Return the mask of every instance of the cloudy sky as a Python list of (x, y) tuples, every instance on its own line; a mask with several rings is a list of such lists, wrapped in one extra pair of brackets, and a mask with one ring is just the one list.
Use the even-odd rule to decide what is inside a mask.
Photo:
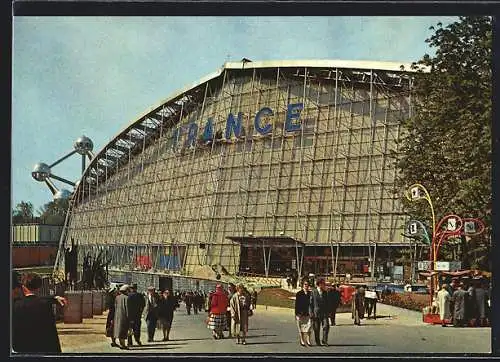
[[(226, 60), (238, 61), (245, 57), (252, 60), (317, 59), (334, 59), (412, 62), (433, 51), (424, 41), (432, 32), (429, 27), (439, 22), (445, 25), (457, 19), (450, 17), (14, 17), (13, 23), (12, 206), (21, 201), (31, 201), (36, 209), (51, 200), (51, 193), (45, 185), (32, 179), (31, 172), (36, 162), (52, 163), (71, 150), (74, 140), (83, 134), (92, 139), (96, 153), (123, 128), (147, 109), (181, 88), (220, 68)], [(76, 182), (81, 171), (81, 160), (75, 155), (53, 168), (54, 174)], [(67, 187), (55, 181), (58, 187)]]

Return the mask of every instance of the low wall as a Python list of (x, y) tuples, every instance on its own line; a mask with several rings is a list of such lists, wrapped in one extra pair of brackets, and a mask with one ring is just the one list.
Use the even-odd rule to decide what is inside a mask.
[(49, 265), (53, 265), (57, 255), (58, 247), (56, 246), (36, 245), (31, 246), (13, 246), (11, 250), (12, 256), (12, 266), (15, 268), (37, 266)]
[(146, 291), (149, 286), (154, 286), (157, 290), (160, 289), (160, 278), (171, 278), (173, 291), (189, 291), (200, 290), (205, 292), (214, 291), (217, 283), (226, 284), (225, 283), (214, 280), (203, 279), (177, 275), (156, 274), (134, 271), (127, 272), (125, 271), (109, 271), (109, 282), (120, 282), (129, 284), (136, 283), (139, 291)]

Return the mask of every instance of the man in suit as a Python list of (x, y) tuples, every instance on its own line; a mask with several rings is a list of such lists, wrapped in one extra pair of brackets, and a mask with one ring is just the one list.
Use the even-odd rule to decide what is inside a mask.
[(340, 292), (338, 288), (338, 285), (332, 284), (332, 286), (328, 291), (328, 304), (330, 308), (330, 312), (329, 316), (330, 322), (330, 326), (335, 326), (336, 324), (335, 318), (336, 316), (336, 311), (341, 301), (341, 296)]
[(351, 303), (352, 311), (352, 319), (354, 319), (354, 325), (356, 325), (360, 326), (360, 320), (364, 318), (365, 308), (365, 290), (364, 286), (358, 286), (357, 285), (356, 290), (353, 294)]
[[(133, 331), (133, 335), (136, 342), (140, 347), (142, 344), (140, 340), (142, 311), (143, 312), (145, 305), (145, 299), (143, 295), (137, 292), (137, 284), (133, 283), (130, 287), (130, 291), (127, 298), (130, 326)], [(128, 335), (128, 346), (133, 346), (132, 335)]]
[[(311, 293), (311, 302), (309, 308), (310, 315), (312, 319), (313, 323), (313, 327), (316, 345), (328, 346), (328, 342), (329, 322), (328, 318), (330, 309), (328, 303), (328, 299), (325, 281), (324, 279), (320, 279), (316, 282), (317, 288), (313, 289)], [(323, 333), (321, 343), (320, 340), (320, 328), (321, 324), (323, 327)]]
[(42, 279), (37, 273), (28, 273), (24, 275), (22, 288), (16, 283), (13, 287), (13, 327), (12, 339), (14, 352), (23, 353), (57, 354), (61, 353), (61, 349), (56, 326), (56, 322), (52, 306), (56, 299), (53, 297), (46, 298), (35, 295), (42, 285)]
[(453, 293), (452, 297), (453, 305), (453, 325), (456, 327), (466, 327), (466, 322), (465, 318), (466, 314), (466, 304), (467, 293), (464, 289), (464, 284), (460, 283), (457, 290)]
[(158, 297), (154, 287), (150, 286), (152, 287), (148, 287), (147, 295), (146, 308), (146, 319), (148, 335), (148, 342), (153, 342), (158, 319)]

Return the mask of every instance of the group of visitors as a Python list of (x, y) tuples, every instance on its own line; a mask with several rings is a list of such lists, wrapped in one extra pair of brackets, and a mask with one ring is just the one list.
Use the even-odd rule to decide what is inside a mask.
[(206, 298), (209, 296), (202, 291), (183, 291), (177, 295), (179, 303), (181, 301), (185, 303), (187, 314), (190, 315), (191, 313), (191, 309), (193, 309), (194, 314), (197, 314), (203, 310)]
[[(336, 318), (337, 309), (342, 303), (340, 284), (333, 284), (328, 288), (324, 279), (320, 279), (316, 281), (316, 288), (312, 287), (311, 279), (305, 278), (302, 282), (302, 289), (296, 293), (295, 304), (295, 316), (298, 327), (300, 346), (312, 346), (311, 339), (311, 329), (314, 333), (315, 344), (318, 345), (328, 346), (328, 340), (329, 328), (336, 325)], [(368, 319), (372, 317), (376, 320), (376, 307), (378, 299), (378, 295), (375, 290), (367, 290), (366, 286), (362, 285), (356, 287), (352, 295), (351, 304), (352, 318), (354, 321), (354, 325), (361, 325), (361, 319), (363, 319), (367, 310), (368, 313)]]
[[(148, 287), (146, 295), (138, 293), (136, 284), (122, 286), (118, 289), (114, 286), (109, 289), (107, 297), (107, 307), (109, 310), (106, 325), (106, 336), (111, 338), (111, 346), (126, 349), (133, 345), (132, 336), (140, 347), (141, 345), (141, 320), (144, 315), (147, 327), (148, 342), (153, 342), (155, 333), (158, 325), (161, 327), (163, 334), (163, 341), (169, 341), (174, 312), (179, 306), (178, 300), (168, 289), (159, 293), (152, 287)], [(115, 343), (117, 339), (120, 343)]]
[(450, 323), (457, 327), (476, 326), (483, 327), (487, 325), (489, 320), (490, 307), (489, 302), (489, 286), (487, 281), (482, 278), (476, 278), (472, 280), (465, 278), (461, 280), (455, 278), (448, 284), (446, 283), (442, 284), (440, 289), (435, 296), (433, 305), (439, 312), (441, 323), (443, 327)]
[(214, 292), (209, 294), (207, 303), (208, 309), (207, 327), (212, 331), (213, 338), (217, 340), (224, 338), (224, 331), (229, 331), (228, 338), (232, 337), (236, 339), (236, 343), (246, 345), (246, 338), (248, 331), (249, 317), (253, 315), (253, 311), (256, 305), (256, 296), (252, 297), (256, 292), (250, 294), (248, 290), (241, 284), (237, 286), (230, 284), (227, 291), (223, 289), (222, 284), (217, 284)]
[(63, 297), (57, 296), (48, 296), (44, 297), (37, 295), (42, 285), (42, 280), (39, 274), (33, 273), (26, 273), (21, 277), (15, 270), (12, 274), (12, 292), (11, 296), (12, 314), (12, 346), (13, 352), (20, 353), (33, 353), (56, 354), (61, 353), (61, 348), (59, 340), (53, 306), (59, 304), (63, 306), (68, 302)]
[[(311, 333), (311, 328), (314, 332), (314, 336), (316, 345), (328, 346), (328, 335), (330, 326), (336, 325), (335, 319), (336, 311), (341, 301), (341, 296), (336, 284), (329, 289), (326, 288), (326, 283), (324, 279), (319, 279), (316, 283), (316, 288), (311, 288), (309, 280), (305, 279), (302, 283), (302, 289), (296, 293), (295, 306), (295, 316), (299, 333), (300, 344), (303, 346), (313, 346), (310, 339)], [(320, 334), (320, 327), (322, 327), (322, 337)]]

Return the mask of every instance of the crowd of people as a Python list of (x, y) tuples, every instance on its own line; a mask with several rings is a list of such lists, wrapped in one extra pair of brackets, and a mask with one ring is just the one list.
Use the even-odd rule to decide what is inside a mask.
[(142, 345), (141, 338), (141, 323), (143, 316), (146, 322), (148, 342), (153, 342), (157, 328), (161, 329), (163, 336), (163, 341), (169, 341), (171, 328), (175, 310), (179, 307), (179, 300), (178, 296), (174, 296), (170, 290), (165, 290), (158, 293), (154, 287), (148, 287), (145, 295), (138, 292), (136, 284), (123, 285), (118, 289), (115, 285), (108, 290), (106, 301), (106, 306), (109, 310), (107, 317), (106, 328), (106, 336), (111, 338), (111, 346), (126, 349), (133, 345), (133, 339), (139, 347)]
[[(147, 328), (147, 342), (153, 342), (157, 328), (161, 330), (164, 341), (169, 341), (175, 311), (179, 309), (181, 302), (185, 304), (187, 314), (198, 314), (204, 310), (207, 314), (206, 323), (214, 339), (234, 338), (236, 343), (245, 345), (250, 319), (256, 309), (257, 299), (257, 291), (249, 292), (244, 285), (229, 284), (226, 291), (221, 284), (217, 284), (214, 290), (208, 293), (201, 291), (185, 291), (173, 293), (169, 290), (156, 291), (155, 287), (149, 287), (145, 294), (138, 292), (136, 284), (118, 286), (114, 285), (107, 291), (105, 307), (109, 310), (104, 334), (111, 339), (111, 346), (126, 350), (135, 343), (141, 347), (141, 321), (145, 320)], [(14, 352), (27, 353), (61, 353), (53, 306), (58, 304), (62, 306), (66, 306), (66, 299), (58, 296), (41, 297), (36, 295), (42, 284), (42, 278), (37, 273), (26, 273), (22, 277), (14, 271), (12, 282), (12, 344)], [(343, 302), (343, 293), (338, 284), (333, 284), (328, 287), (324, 279), (320, 279), (315, 282), (306, 278), (302, 282), (302, 289), (296, 293), (295, 304), (295, 317), (299, 334), (300, 346), (312, 346), (311, 335), (313, 331), (315, 344), (327, 346), (330, 327), (335, 326), (337, 309)], [(439, 313), (443, 327), (452, 322), (454, 326), (486, 326), (489, 319), (489, 284), (482, 279), (455, 279), (448, 283), (444, 283), (435, 295), (432, 313)], [(370, 290), (364, 284), (356, 287), (350, 298), (351, 314), (354, 324), (359, 326), (366, 313), (368, 318), (376, 318), (376, 307), (379, 296), (375, 290)], [(228, 332), (227, 337), (223, 333)]]
[[(300, 346), (314, 346), (311, 342), (311, 335), (313, 330), (314, 336), (315, 344), (319, 346), (328, 346), (328, 340), (329, 328), (336, 325), (335, 317), (337, 312), (338, 307), (342, 304), (342, 298), (339, 284), (333, 284), (328, 288), (324, 279), (317, 279), (315, 288), (309, 279), (302, 280), (302, 289), (296, 293), (295, 302), (295, 315), (299, 336)], [(378, 296), (374, 290), (366, 290), (365, 286), (359, 285), (352, 294), (351, 305), (351, 315), (355, 325), (361, 325), (361, 320), (365, 315), (365, 309), (368, 313), (368, 318), (372, 317), (376, 320), (376, 307)]]
[(248, 330), (248, 317), (252, 315), (255, 308), (257, 299), (256, 292), (251, 293), (242, 285), (237, 286), (230, 284), (226, 292), (220, 283), (213, 292), (207, 293), (200, 291), (185, 291), (173, 293), (169, 290), (157, 292), (154, 287), (148, 287), (146, 295), (138, 293), (136, 284), (123, 285), (119, 288), (114, 286), (108, 290), (106, 306), (109, 310), (106, 325), (106, 336), (111, 339), (111, 346), (126, 349), (133, 345), (133, 338), (138, 346), (142, 345), (140, 335), (142, 317), (144, 317), (147, 326), (148, 342), (153, 342), (156, 330), (159, 326), (163, 333), (163, 341), (169, 341), (174, 313), (180, 306), (181, 302), (185, 304), (187, 314), (197, 314), (205, 310), (208, 314), (206, 322), (214, 339), (223, 339), (225, 331), (229, 332), (228, 337), (235, 337), (237, 343), (246, 344), (245, 337)]
[(489, 284), (484, 278), (477, 278), (470, 280), (470, 278), (455, 278), (449, 283), (443, 283), (433, 299), (433, 309), (431, 312), (439, 313), (440, 319), (443, 327), (450, 323), (457, 327), (483, 327), (487, 325), (490, 318), (490, 299)]
[(195, 315), (202, 311), (205, 307), (205, 301), (208, 296), (205, 292), (201, 291), (184, 291), (182, 292), (177, 292), (176, 295), (178, 302), (182, 301), (185, 303), (187, 314), (190, 315), (191, 313), (191, 308)]

